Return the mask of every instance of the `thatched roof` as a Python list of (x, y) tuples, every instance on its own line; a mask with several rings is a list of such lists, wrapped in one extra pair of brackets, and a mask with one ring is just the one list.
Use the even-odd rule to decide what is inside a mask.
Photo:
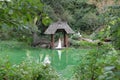
[(59, 21), (58, 22), (52, 23), (47, 29), (44, 33), (45, 34), (55, 34), (57, 30), (65, 30), (67, 34), (71, 34), (75, 32), (69, 27), (70, 26), (66, 23), (68, 22)]

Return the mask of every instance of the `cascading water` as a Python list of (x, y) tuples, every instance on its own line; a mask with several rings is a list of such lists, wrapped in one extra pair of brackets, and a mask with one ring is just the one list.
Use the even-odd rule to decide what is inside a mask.
[(62, 43), (60, 38), (59, 37), (58, 46), (57, 45), (56, 49), (61, 49), (62, 47)]

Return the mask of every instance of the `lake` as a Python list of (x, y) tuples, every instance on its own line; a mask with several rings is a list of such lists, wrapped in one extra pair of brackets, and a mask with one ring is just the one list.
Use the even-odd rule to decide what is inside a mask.
[(70, 78), (71, 77), (75, 66), (79, 64), (80, 60), (84, 57), (82, 56), (90, 50), (86, 49), (80, 49), (70, 48), (66, 48), (62, 50), (56, 50), (46, 49), (36, 48), (32, 48), (28, 47), (28, 48), (21, 47), (17, 47), (10, 45), (6, 45), (8, 46), (1, 46), (0, 51), (0, 53), (1, 57), (6, 56), (8, 56), (9, 61), (13, 64), (19, 64), (26, 59), (28, 55), (31, 56), (37, 60), (37, 61), (44, 62), (45, 58), (47, 57), (51, 63), (51, 67), (52, 65), (54, 69), (62, 76), (66, 78)]

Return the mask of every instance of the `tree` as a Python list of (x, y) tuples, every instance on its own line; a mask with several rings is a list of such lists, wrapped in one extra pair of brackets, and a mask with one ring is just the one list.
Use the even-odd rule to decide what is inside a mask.
[(92, 4), (88, 4), (87, 1), (89, 0), (58, 0), (60, 1), (56, 0), (50, 0), (52, 1), (46, 0), (42, 0), (42, 2), (46, 4), (45, 9), (44, 11), (54, 20), (52, 21), (56, 21), (60, 19), (59, 18), (64, 21), (67, 21), (70, 26), (75, 30), (80, 30), (84, 31), (89, 30), (91, 33), (91, 29), (93, 31), (95, 27), (98, 27), (98, 25), (96, 25), (98, 20), (97, 20), (96, 21), (95, 25), (94, 23), (90, 24), (87, 24), (87, 21), (84, 20), (88, 20), (88, 18), (84, 16), (89, 15), (89, 13), (92, 14), (91, 21), (93, 16), (94, 18), (96, 15), (96, 20), (97, 19), (97, 15), (96, 14), (97, 12), (96, 6)]
[[(7, 39), (4, 37), (2, 37), (6, 35), (10, 37), (10, 36), (13, 37), (18, 38), (20, 40), (24, 40), (29, 39), (29, 36), (31, 39), (31, 32), (37, 32), (39, 31), (40, 33), (39, 27), (37, 25), (39, 25), (40, 22), (38, 22), (38, 19), (39, 21), (41, 17), (42, 19), (41, 23), (45, 25), (49, 25), (48, 24), (50, 20), (48, 16), (44, 13), (43, 12), (43, 6), (44, 6), (42, 2), (39, 0), (34, 0), (36, 1), (30, 0), (13, 0), (9, 2), (5, 1), (1, 1), (0, 4), (0, 14), (1, 12), (0, 19), (0, 33), (1, 33), (0, 35), (1, 39)], [(37, 24), (35, 23), (37, 22)], [(41, 27), (41, 24), (40, 25)]]
[[(120, 1), (118, 1), (118, 3), (114, 3), (116, 2), (112, 3), (112, 5), (108, 6), (105, 7), (103, 12), (99, 15), (103, 16), (100, 18), (100, 20), (103, 27), (101, 28), (104, 29), (104, 35), (103, 33), (102, 38), (106, 38), (104, 37), (109, 36), (111, 39), (114, 46), (118, 49), (120, 48), (120, 39), (119, 41), (120, 37), (120, 25), (119, 27), (120, 23), (120, 6), (118, 5), (119, 3)], [(108, 30), (109, 29), (111, 30)], [(106, 33), (108, 34), (105, 34)]]
[(111, 26), (111, 34), (113, 45), (118, 49), (120, 49), (120, 6), (118, 5), (114, 5), (116, 6), (111, 6), (109, 7), (109, 11), (108, 12), (110, 16), (110, 20), (108, 24)]

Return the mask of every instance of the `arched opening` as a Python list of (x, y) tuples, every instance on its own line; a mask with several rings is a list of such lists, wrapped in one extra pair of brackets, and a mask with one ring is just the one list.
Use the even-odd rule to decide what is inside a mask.
[[(54, 48), (55, 46), (54, 44), (55, 43), (55, 39), (54, 38), (55, 38), (55, 35), (56, 33), (62, 33), (62, 34), (60, 34), (60, 36), (58, 36), (57, 40), (59, 40), (60, 37), (62, 39), (63, 38), (63, 47), (68, 47), (68, 36), (67, 36), (67, 32), (64, 29), (59, 29), (55, 32), (55, 34), (51, 34), (51, 48)], [(62, 35), (62, 36), (61, 36)], [(62, 45), (62, 44), (61, 45)]]
[(54, 40), (56, 33), (61, 32), (62, 32), (63, 38), (63, 47), (68, 47), (68, 34), (73, 34), (74, 32), (67, 23), (67, 22), (62, 21), (58, 21), (58, 22), (53, 23), (48, 27), (44, 33), (44, 34), (48, 34), (51, 35), (51, 39), (50, 46), (53, 50), (55, 47), (55, 38)]

